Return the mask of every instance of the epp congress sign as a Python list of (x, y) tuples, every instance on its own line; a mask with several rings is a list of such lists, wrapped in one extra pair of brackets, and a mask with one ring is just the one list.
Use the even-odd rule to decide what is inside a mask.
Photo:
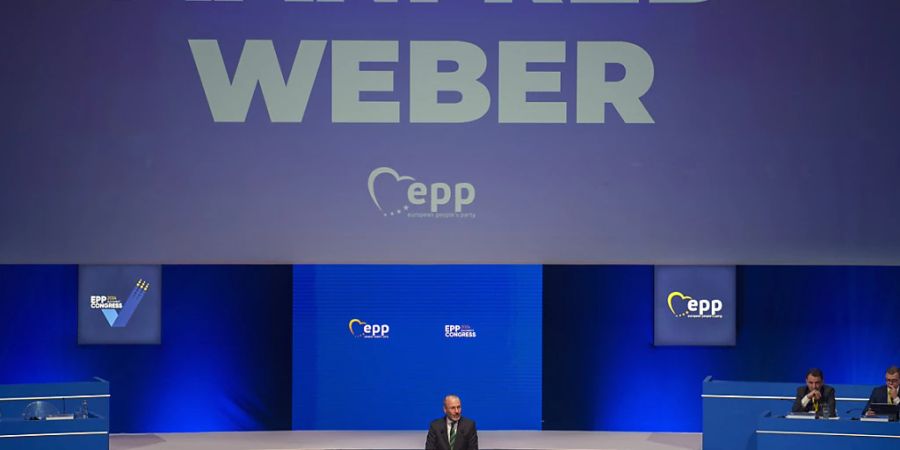
[(160, 318), (161, 314), (161, 267), (156, 265), (140, 266), (93, 266), (81, 265), (78, 272), (78, 344), (159, 344), (161, 340)]
[(735, 266), (656, 266), (654, 277), (654, 345), (707, 345), (722, 346), (735, 345), (736, 333)]

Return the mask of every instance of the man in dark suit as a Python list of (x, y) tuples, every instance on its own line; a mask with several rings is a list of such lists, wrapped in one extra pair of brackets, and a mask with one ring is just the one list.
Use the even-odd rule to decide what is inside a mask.
[(892, 366), (887, 369), (885, 376), (885, 385), (874, 388), (864, 410), (867, 416), (874, 416), (875, 412), (871, 410), (869, 406), (874, 403), (881, 403), (900, 404), (900, 395), (898, 395), (898, 388), (900, 388), (900, 370), (897, 366)]
[(476, 426), (474, 421), (461, 416), (461, 402), (459, 397), (455, 395), (447, 395), (444, 399), (443, 409), (445, 416), (431, 422), (426, 440), (425, 450), (478, 450), (478, 439)]
[(826, 407), (828, 411), (828, 415), (832, 417), (836, 416), (836, 407), (835, 390), (830, 386), (824, 384), (824, 377), (822, 371), (817, 368), (810, 368), (806, 375), (806, 385), (798, 387), (794, 403), (792, 408), (792, 412), (815, 412), (823, 415)]

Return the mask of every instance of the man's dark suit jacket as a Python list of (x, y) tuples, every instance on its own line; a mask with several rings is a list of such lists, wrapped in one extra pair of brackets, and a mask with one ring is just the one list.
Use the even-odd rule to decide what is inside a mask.
[[(822, 396), (819, 400), (820, 407), (824, 404), (828, 406), (832, 417), (837, 415), (836, 407), (835, 390), (830, 386), (824, 384), (820, 390)], [(810, 391), (807, 386), (802, 386), (797, 388), (797, 392), (794, 403), (792, 408), (792, 412), (809, 412), (814, 410), (814, 404), (811, 399), (804, 408), (801, 402), (803, 397), (807, 395)]]
[(881, 386), (874, 388), (866, 405), (863, 411), (863, 415), (867, 411), (872, 403), (888, 403), (888, 393), (886, 384)]
[[(464, 417), (460, 417), (460, 419), (457, 423), (457, 433), (453, 450), (478, 450), (478, 439), (476, 426), (475, 422)], [(425, 447), (426, 450), (450, 450), (449, 445), (449, 438), (447, 433), (446, 416), (431, 422), (427, 436)]]

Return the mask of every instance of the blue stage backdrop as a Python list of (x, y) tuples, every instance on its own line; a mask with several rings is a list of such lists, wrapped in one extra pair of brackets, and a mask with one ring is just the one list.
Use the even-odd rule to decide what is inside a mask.
[(429, 420), (441, 416), (443, 394), (455, 393), (462, 398), (464, 415), (471, 415), (482, 429), (541, 429), (541, 266), (296, 266), (294, 270), (294, 385), (293, 425), (295, 429), (426, 429)]
[(808, 367), (821, 366), (829, 383), (881, 385), (885, 368), (900, 361), (900, 348), (897, 344), (896, 318), (900, 316), (900, 267), (801, 267), (777, 266), (737, 267), (737, 345), (729, 348), (653, 347), (653, 266), (544, 266), (544, 347), (549, 357), (544, 359), (544, 429), (699, 432), (701, 428), (701, 381), (707, 374), (722, 379), (801, 382)]
[[(900, 312), (900, 267), (825, 267), (755, 266), (737, 268), (737, 343), (727, 348), (653, 347), (653, 266), (239, 266), (163, 266), (162, 343), (156, 346), (77, 346), (76, 341), (77, 266), (0, 266), (0, 384), (81, 380), (96, 375), (112, 381), (112, 431), (149, 432), (349, 428), (424, 428), (428, 419), (440, 416), (440, 395), (454, 390), (464, 398), (464, 411), (485, 428), (540, 428), (542, 410), (545, 429), (641, 431), (700, 431), (701, 381), (706, 374), (725, 379), (801, 382), (806, 368), (819, 365), (830, 383), (880, 385), (885, 367), (900, 360), (895, 322)], [(292, 303), (295, 333), (290, 332)]]
[(160, 345), (77, 346), (77, 266), (0, 266), (0, 384), (78, 381), (98, 376), (111, 381), (111, 431), (117, 433), (273, 430), (290, 428), (290, 356), (291, 266), (162, 266), (162, 333)]

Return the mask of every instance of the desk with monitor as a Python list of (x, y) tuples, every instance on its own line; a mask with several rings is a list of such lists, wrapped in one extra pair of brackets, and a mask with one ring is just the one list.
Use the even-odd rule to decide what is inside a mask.
[(105, 380), (89, 382), (10, 385), (0, 385), (0, 448), (7, 450), (50, 450), (67, 449), (90, 450), (109, 450), (109, 385)]
[[(702, 393), (703, 415), (703, 450), (757, 450), (757, 430), (761, 415), (768, 411), (774, 416), (785, 416), (791, 409), (795, 392), (800, 383), (751, 382), (717, 380), (707, 377), (703, 382)], [(873, 388), (871, 385), (831, 385), (836, 389), (838, 415), (847, 418), (860, 416)]]

